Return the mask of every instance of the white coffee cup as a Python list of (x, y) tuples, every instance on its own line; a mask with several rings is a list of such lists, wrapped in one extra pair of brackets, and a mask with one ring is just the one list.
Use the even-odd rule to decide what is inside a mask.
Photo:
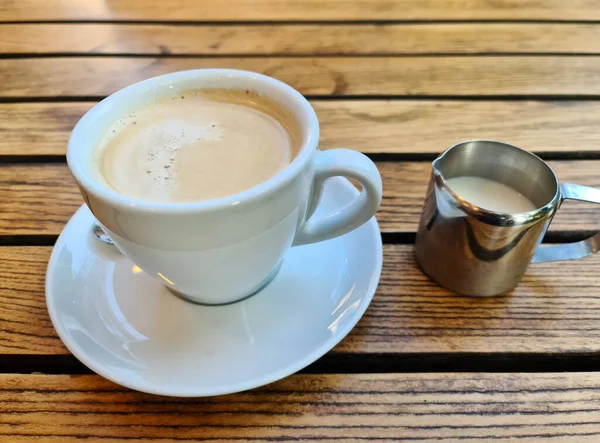
[[(360, 153), (344, 149), (318, 151), (319, 126), (316, 114), (306, 99), (290, 86), (267, 76), (245, 71), (221, 69), (201, 69), (164, 75), (140, 82), (117, 92), (100, 102), (84, 115), (74, 129), (69, 140), (67, 154), (68, 165), (88, 206), (119, 250), (144, 271), (159, 278), (173, 291), (193, 302), (209, 304), (225, 304), (242, 299), (257, 292), (273, 278), (288, 248), (326, 240), (342, 235), (362, 225), (375, 214), (381, 201), (382, 183), (378, 170), (370, 159)], [(111, 123), (146, 104), (184, 91), (205, 88), (250, 89), (283, 106), (294, 115), (302, 131), (302, 145), (297, 155), (287, 167), (264, 183), (237, 194), (214, 200), (184, 203), (160, 203), (137, 200), (121, 195), (104, 184), (95, 176), (92, 154)], [(319, 218), (312, 217), (322, 194), (325, 180), (334, 176), (350, 177), (361, 183), (363, 190), (356, 199), (335, 213)]]

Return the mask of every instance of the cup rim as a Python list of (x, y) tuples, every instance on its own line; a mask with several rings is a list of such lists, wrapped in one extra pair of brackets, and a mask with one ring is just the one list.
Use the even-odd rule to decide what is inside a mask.
[[(250, 71), (231, 69), (197, 69), (170, 73), (154, 77), (138, 82), (119, 90), (105, 98), (86, 112), (73, 129), (69, 138), (67, 148), (67, 164), (76, 181), (87, 192), (115, 207), (132, 211), (153, 213), (176, 214), (195, 212), (203, 212), (222, 209), (257, 200), (272, 193), (293, 179), (307, 163), (318, 144), (319, 136), (319, 126), (316, 113), (306, 98), (299, 92), (284, 82), (268, 76)], [(229, 195), (215, 199), (190, 202), (153, 202), (129, 197), (119, 193), (95, 179), (75, 157), (75, 152), (79, 144), (84, 142), (86, 135), (83, 129), (91, 124), (101, 112), (119, 106), (119, 102), (131, 96), (146, 93), (154, 87), (192, 77), (198, 80), (217, 77), (232, 77), (240, 81), (240, 88), (252, 89), (253, 84), (259, 83), (266, 84), (284, 94), (294, 110), (298, 108), (300, 113), (304, 115), (308, 123), (305, 128), (301, 128), (304, 140), (295, 158), (283, 169), (264, 182), (235, 194)]]
[[(501, 141), (485, 139), (476, 139), (474, 140), (466, 140), (455, 144), (446, 149), (443, 153), (432, 162), (432, 166), (435, 178), (452, 197), (457, 202), (461, 209), (465, 211), (471, 216), (479, 220), (501, 226), (505, 226), (526, 225), (538, 221), (545, 216), (550, 213), (557, 207), (561, 197), (560, 183), (556, 175), (550, 166), (537, 155), (525, 149)], [(519, 151), (525, 155), (532, 157), (542, 164), (551, 174), (557, 187), (553, 196), (547, 203), (531, 211), (516, 213), (509, 213), (499, 212), (475, 206), (464, 200), (449, 187), (445, 178), (437, 166), (440, 161), (452, 150), (460, 147), (468, 143), (492, 143), (505, 146), (505, 147)]]

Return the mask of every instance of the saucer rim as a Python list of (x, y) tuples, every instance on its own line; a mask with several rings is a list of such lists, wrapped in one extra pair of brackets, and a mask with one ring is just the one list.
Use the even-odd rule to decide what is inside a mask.
[[(359, 307), (354, 313), (354, 319), (348, 323), (335, 335), (309, 353), (295, 362), (262, 376), (256, 377), (248, 381), (231, 384), (224, 383), (213, 389), (202, 388), (194, 390), (193, 385), (180, 389), (166, 388), (156, 383), (143, 382), (139, 383), (134, 380), (117, 378), (105, 365), (87, 357), (75, 340), (72, 340), (59, 320), (59, 316), (53, 302), (56, 298), (51, 295), (52, 277), (56, 272), (58, 252), (66, 241), (66, 231), (73, 218), (82, 211), (89, 210), (84, 203), (72, 216), (63, 229), (54, 246), (48, 263), (45, 281), (45, 294), (47, 309), (54, 328), (65, 347), (82, 363), (95, 373), (123, 387), (150, 394), (182, 398), (209, 397), (243, 392), (272, 383), (294, 374), (313, 363), (337, 346), (352, 330), (360, 320), (368, 308), (374, 296), (380, 280), (383, 264), (383, 244), (377, 219), (373, 217), (360, 228), (368, 227), (371, 240), (374, 244), (376, 259), (369, 271), (372, 276), (371, 280)], [(360, 193), (347, 179), (342, 178), (340, 184), (348, 189), (356, 195)], [(218, 309), (217, 306), (210, 309)]]

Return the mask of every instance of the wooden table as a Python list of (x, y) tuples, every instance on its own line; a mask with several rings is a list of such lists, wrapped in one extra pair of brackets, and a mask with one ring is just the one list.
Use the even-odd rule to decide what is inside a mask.
[[(219, 441), (392, 441), (523, 441), (600, 442), (600, 340), (600, 255), (575, 262), (533, 265), (519, 288), (507, 296), (482, 299), (455, 296), (429, 281), (414, 264), (412, 244), (432, 158), (443, 149), (463, 139), (496, 138), (532, 150), (549, 161), (561, 180), (600, 187), (600, 0), (461, 0), (228, 0), (86, 0), (11, 0), (0, 3), (0, 112), (0, 442)], [(384, 239), (384, 268), (379, 289), (363, 320), (335, 350), (299, 374), (252, 392), (206, 399), (169, 399), (129, 391), (92, 374), (69, 354), (56, 335), (47, 315), (44, 298), (44, 274), (51, 248), (63, 226), (82, 201), (65, 164), (66, 139), (79, 117), (101, 98), (133, 82), (167, 72), (202, 67), (232, 67), (262, 72), (291, 84), (310, 99), (322, 122), (322, 148), (353, 147), (376, 160), (384, 181), (384, 200), (378, 216)], [(548, 243), (581, 238), (600, 226), (600, 208), (567, 202), (545, 238)]]

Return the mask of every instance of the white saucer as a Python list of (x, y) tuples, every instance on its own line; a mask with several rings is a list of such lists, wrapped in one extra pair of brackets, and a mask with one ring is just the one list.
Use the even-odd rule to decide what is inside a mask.
[[(242, 391), (275, 381), (302, 369), (329, 351), (349, 333), (366, 310), (374, 294), (382, 269), (382, 246), (380, 232), (375, 219), (349, 234), (329, 241), (290, 249), (278, 274), (270, 285), (249, 299), (229, 305), (216, 307), (193, 305), (173, 295), (156, 280), (143, 273), (113, 247), (99, 242), (89, 230), (94, 217), (83, 205), (66, 225), (55, 246), (48, 267), (46, 283), (47, 306), (56, 331), (69, 350), (84, 364), (102, 376), (121, 385), (144, 392), (174, 396), (208, 396)], [(329, 213), (342, 206), (358, 193), (346, 179), (329, 179), (318, 213)]]

